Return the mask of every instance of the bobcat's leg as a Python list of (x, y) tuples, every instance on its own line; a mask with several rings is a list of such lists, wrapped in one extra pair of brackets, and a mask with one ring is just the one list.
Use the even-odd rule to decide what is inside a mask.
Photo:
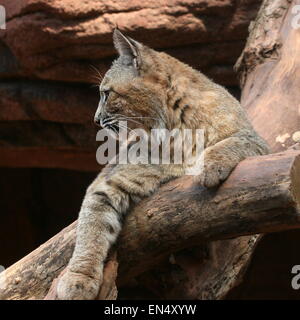
[(114, 167), (105, 168), (105, 172), (100, 174), (88, 189), (80, 211), (77, 230), (77, 236), (75, 248), (73, 255), (68, 266), (67, 272), (63, 275), (58, 284), (57, 291), (59, 299), (95, 299), (98, 293), (102, 280), (102, 273), (104, 261), (112, 244), (115, 242), (122, 226), (122, 220), (123, 216), (127, 211), (131, 201), (137, 201), (142, 198), (149, 195), (158, 188), (161, 183), (168, 178), (160, 166), (142, 165), (118, 165)]
[(250, 156), (260, 155), (268, 153), (268, 148), (264, 140), (257, 135), (254, 131), (248, 130), (243, 130), (230, 137), (227, 138), (204, 150), (204, 166), (203, 171), (200, 175), (195, 177), (196, 181), (206, 187), (213, 187), (218, 185), (226, 179), (239, 162)]

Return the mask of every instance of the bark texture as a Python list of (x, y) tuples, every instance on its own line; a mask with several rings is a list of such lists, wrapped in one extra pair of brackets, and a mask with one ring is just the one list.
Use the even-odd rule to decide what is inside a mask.
[[(282, 153), (246, 159), (238, 165), (227, 181), (219, 189), (209, 190), (194, 184), (192, 177), (184, 177), (166, 184), (153, 196), (142, 201), (128, 217), (117, 245), (119, 268), (117, 284), (120, 288), (133, 278), (154, 267), (167, 258), (173, 266), (181, 259), (171, 254), (175, 252), (211, 241), (236, 237), (244, 235), (292, 229), (300, 226), (299, 206), (300, 198), (300, 150), (290, 150)], [(66, 266), (72, 254), (75, 238), (75, 222), (32, 253), (9, 268), (0, 275), (1, 283), (5, 283), (0, 290), (0, 299), (39, 299), (44, 298), (52, 282)], [(221, 298), (236, 283), (254, 248), (258, 236), (227, 241), (219, 244), (209, 253), (217, 256), (208, 258), (208, 266), (220, 266), (220, 261), (227, 262), (216, 272), (210, 271), (207, 278), (185, 260), (186, 266), (197, 275), (194, 288), (190, 288), (193, 298), (196, 292), (199, 298)], [(232, 267), (233, 260), (241, 262), (236, 269)], [(235, 247), (239, 249), (243, 247), (243, 251), (231, 250)], [(196, 280), (205, 279), (204, 284)], [(208, 270), (206, 262), (203, 268)], [(220, 276), (217, 280), (212, 275)]]
[(300, 94), (299, 90), (300, 84), (300, 28), (293, 28), (293, 21), (296, 17), (292, 10), (295, 5), (300, 5), (300, 0), (268, 0), (263, 3), (255, 22), (251, 24), (251, 32), (245, 48), (236, 65), (236, 68), (239, 72), (241, 78), (242, 92), (242, 104), (246, 109), (253, 124), (256, 130), (267, 140), (273, 151), (277, 151), (284, 150), (288, 147), (300, 141), (300, 117), (299, 106)]

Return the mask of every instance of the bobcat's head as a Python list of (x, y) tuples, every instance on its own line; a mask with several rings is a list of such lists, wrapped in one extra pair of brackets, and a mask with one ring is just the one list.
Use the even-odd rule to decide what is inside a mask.
[(166, 103), (166, 88), (168, 84), (168, 78), (166, 68), (162, 62), (160, 56), (161, 54), (124, 35), (117, 28), (113, 35), (114, 45), (119, 55), (105, 75), (100, 85), (100, 100), (98, 108), (95, 115), (95, 123), (116, 132), (120, 129), (118, 123), (120, 121), (127, 121), (127, 126), (132, 129), (141, 128), (147, 131), (153, 128), (168, 128), (168, 113)]

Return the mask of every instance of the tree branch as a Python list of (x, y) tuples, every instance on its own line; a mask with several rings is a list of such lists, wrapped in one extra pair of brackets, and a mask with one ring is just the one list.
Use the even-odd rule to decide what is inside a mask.
[[(162, 186), (159, 191), (149, 198), (142, 201), (131, 213), (127, 219), (117, 245), (118, 259), (120, 266), (117, 282), (120, 287), (132, 278), (150, 269), (173, 252), (209, 241), (236, 237), (243, 235), (280, 231), (300, 227), (299, 207), (300, 197), (300, 150), (289, 150), (281, 153), (257, 157), (249, 158), (240, 163), (230, 176), (218, 189), (210, 190), (201, 187), (195, 184), (192, 177), (182, 177)], [(0, 283), (5, 283), (5, 287), (0, 288), (0, 299), (40, 299), (45, 296), (53, 280), (66, 266), (71, 256), (74, 247), (75, 235), (75, 222), (43, 245), (21, 260), (0, 274)]]

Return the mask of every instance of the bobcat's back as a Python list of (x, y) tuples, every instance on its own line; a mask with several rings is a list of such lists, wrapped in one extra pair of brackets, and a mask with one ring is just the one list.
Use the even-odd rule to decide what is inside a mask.
[[(167, 54), (157, 52), (122, 34), (118, 29), (114, 31), (114, 43), (119, 56), (105, 76), (100, 86), (100, 101), (95, 116), (95, 122), (118, 135), (121, 128), (120, 120), (127, 121), (130, 130), (140, 128), (150, 133), (151, 129), (194, 129), (204, 129), (204, 170), (198, 173), (195, 181), (205, 187), (214, 187), (224, 181), (237, 164), (247, 157), (266, 153), (268, 149), (264, 141), (254, 131), (238, 101), (228, 93), (226, 89), (214, 83), (202, 74)], [(170, 164), (108, 165), (88, 189), (80, 211), (75, 249), (67, 271), (59, 281), (58, 292), (59, 299), (95, 299), (102, 282), (103, 264), (110, 248), (116, 240), (122, 226), (123, 219), (132, 204), (150, 195), (158, 189), (161, 184), (184, 173), (183, 166)]]

